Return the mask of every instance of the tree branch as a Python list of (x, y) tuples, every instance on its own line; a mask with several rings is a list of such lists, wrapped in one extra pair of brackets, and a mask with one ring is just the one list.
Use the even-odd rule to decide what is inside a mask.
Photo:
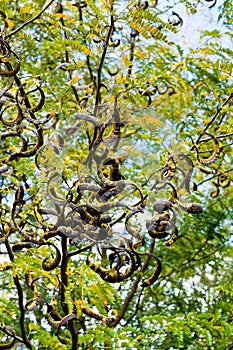
[[(95, 87), (96, 87), (96, 83), (91, 66), (90, 55), (88, 55), (90, 54), (86, 55), (86, 60), (87, 66), (89, 73), (91, 81), (91, 83), (92, 81)], [(81, 24), (83, 22), (83, 18), (82, 7), (78, 4), (77, 3), (79, 14), (79, 18)], [(84, 38), (84, 44), (87, 44), (87, 42)]]
[[(66, 299), (65, 292), (66, 294), (66, 289), (68, 286), (68, 278), (67, 269), (68, 265), (67, 248), (67, 239), (66, 237), (62, 237), (62, 251), (61, 272), (61, 305), (65, 315), (68, 315), (69, 311), (67, 301), (66, 303)], [(69, 329), (71, 334), (72, 340), (72, 346), (71, 350), (75, 350), (77, 349), (78, 341), (78, 333), (75, 326), (75, 322), (74, 320), (70, 320), (69, 322), (68, 320)]]
[[(24, 319), (25, 321), (25, 312), (23, 300), (23, 292), (19, 279), (18, 275), (17, 275), (12, 278), (17, 289), (18, 295), (18, 302), (20, 313), (20, 317), (19, 322), (20, 320), (20, 325), (22, 336), (23, 341), (25, 345), (28, 349), (32, 350), (32, 346), (27, 336), (27, 332), (25, 326)], [(5, 243), (8, 254), (11, 261), (14, 261), (14, 255), (8, 240), (6, 240)]]
[(126, 298), (118, 315), (115, 319), (109, 326), (112, 327), (116, 326), (121, 320), (124, 316), (128, 308), (129, 304), (134, 296), (135, 293), (137, 289), (139, 283), (141, 279), (142, 275), (146, 270), (148, 266), (150, 258), (151, 258), (150, 254), (152, 254), (154, 250), (155, 240), (156, 239), (152, 239), (151, 242), (149, 250), (149, 254), (150, 253), (146, 258), (140, 272), (135, 280), (131, 290)]
[(222, 175), (223, 174), (228, 173), (232, 171), (233, 171), (233, 168), (230, 169), (223, 172), (224, 173), (215, 174), (212, 176), (206, 179), (205, 179), (196, 185), (198, 186), (202, 185), (204, 183), (209, 181)]
[(195, 145), (199, 142), (203, 134), (203, 132), (206, 132), (209, 127), (215, 120), (223, 108), (233, 97), (233, 93), (231, 93), (229, 97), (225, 100), (221, 106), (217, 108), (216, 112), (213, 117), (206, 125), (202, 132), (200, 133), (197, 140), (193, 146), (191, 147), (190, 151), (193, 151), (195, 149)]
[(114, 24), (114, 20), (112, 15), (111, 14), (111, 19), (110, 26), (106, 40), (104, 44), (104, 47), (103, 51), (99, 65), (97, 72), (97, 89), (95, 103), (95, 111), (94, 115), (96, 115), (97, 108), (99, 103), (101, 102), (100, 96), (101, 82), (101, 75), (104, 61), (107, 51), (109, 43), (110, 38), (113, 30)]

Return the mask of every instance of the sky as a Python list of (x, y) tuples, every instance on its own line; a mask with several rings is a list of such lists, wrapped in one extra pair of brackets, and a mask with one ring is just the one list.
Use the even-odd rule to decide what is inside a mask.
[[(216, 4), (212, 9), (208, 7), (212, 4), (208, 2), (204, 2), (204, 4), (198, 4), (197, 8), (197, 12), (194, 14), (188, 14), (187, 10), (183, 4), (178, 4), (173, 7), (172, 11), (177, 13), (181, 16), (183, 20), (183, 24), (179, 32), (179, 39), (183, 49), (185, 47), (188, 50), (192, 48), (197, 48), (201, 45), (200, 40), (200, 34), (202, 30), (209, 30), (218, 29), (224, 32), (224, 27), (221, 21), (218, 22), (219, 11), (219, 7), (224, 1), (218, 0)], [(227, 39), (224, 35), (220, 42), (224, 42), (228, 46), (233, 44)], [(177, 43), (177, 34), (175, 34), (176, 41)]]

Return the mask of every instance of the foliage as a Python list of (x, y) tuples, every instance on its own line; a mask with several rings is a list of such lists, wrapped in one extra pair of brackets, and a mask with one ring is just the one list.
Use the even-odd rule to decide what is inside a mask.
[[(232, 314), (232, 218), (233, 214), (232, 179), (232, 124), (232, 67), (231, 30), (232, 5), (226, 0), (219, 5), (216, 1), (180, 1), (180, 10), (176, 10), (176, 2), (96, 0), (70, 2), (62, 0), (16, 1), (0, 0), (0, 35), (0, 129), (1, 133), (0, 174), (1, 178), (0, 199), (0, 250), (2, 257), (0, 267), (1, 349), (192, 349), (233, 349)], [(216, 12), (222, 27), (202, 28), (198, 47), (187, 49), (182, 40), (182, 30), (184, 23), (200, 16), (203, 9)]]

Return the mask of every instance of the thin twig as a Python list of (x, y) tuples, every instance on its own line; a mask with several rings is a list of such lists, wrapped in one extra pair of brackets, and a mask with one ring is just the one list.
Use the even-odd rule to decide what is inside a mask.
[(24, 23), (19, 27), (17, 28), (13, 31), (7, 35), (6, 34), (6, 39), (8, 39), (18, 32), (22, 29), (29, 24), (33, 22), (40, 17), (55, 0), (51, 0), (38, 14)]
[(205, 179), (201, 182), (196, 185), (199, 186), (204, 183), (209, 181), (210, 180), (211, 180), (222, 175), (223, 174), (228, 173), (232, 171), (233, 171), (233, 168), (230, 169), (223, 172), (224, 173), (215, 174), (212, 176), (206, 179)]
[(225, 247), (226, 246), (222, 244), (216, 247), (214, 250), (198, 259), (195, 258), (205, 247), (208, 242), (208, 240), (205, 240), (204, 244), (197, 250), (191, 258), (186, 260), (183, 262), (177, 267), (171, 270), (171, 271), (164, 275), (160, 276), (161, 280), (163, 280), (170, 276), (174, 273), (178, 271), (183, 267), (189, 265), (191, 266), (191, 264), (196, 262), (198, 261), (202, 261), (219, 251)]
[[(231, 133), (223, 135), (215, 136), (216, 139), (220, 139), (229, 137), (233, 136), (233, 133)], [(208, 141), (209, 141), (213, 140), (211, 138), (207, 138), (203, 140), (200, 140), (200, 143), (204, 143)]]
[(199, 135), (197, 140), (193, 146), (191, 147), (190, 151), (193, 151), (195, 149), (195, 145), (197, 145), (203, 135), (203, 133), (205, 133), (209, 127), (215, 120), (223, 108), (233, 97), (233, 93), (230, 94), (230, 95), (223, 103), (220, 107), (218, 107), (212, 119), (208, 122), (203, 130)]
[(112, 15), (111, 14), (111, 19), (110, 26), (105, 43), (104, 42), (104, 47), (97, 72), (97, 89), (95, 103), (95, 111), (94, 115), (96, 115), (98, 105), (101, 101), (100, 96), (100, 90), (102, 86), (101, 76), (102, 72), (103, 65), (107, 51), (109, 43), (112, 33), (114, 25), (114, 19)]
[[(93, 74), (92, 68), (91, 67), (90, 54), (87, 54), (86, 57), (87, 66), (89, 73), (91, 81), (94, 85), (94, 87), (96, 87), (96, 83), (95, 78)], [(80, 26), (83, 21), (83, 18), (82, 7), (77, 4), (79, 12), (79, 16)], [(87, 42), (84, 38), (84, 43), (87, 47)]]
[(126, 327), (137, 314), (137, 312), (138, 312), (141, 300), (141, 297), (143, 293), (143, 289), (142, 289), (139, 294), (139, 295), (135, 309), (134, 313), (131, 315), (131, 316), (126, 322), (123, 326), (124, 327)]
[(67, 258), (69, 258), (75, 255), (77, 255), (91, 248), (95, 243), (91, 243), (91, 244), (82, 248), (78, 249), (74, 251), (68, 252), (67, 254)]

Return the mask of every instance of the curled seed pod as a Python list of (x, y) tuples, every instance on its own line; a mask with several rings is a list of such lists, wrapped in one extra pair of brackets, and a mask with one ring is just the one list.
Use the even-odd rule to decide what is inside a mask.
[(176, 200), (176, 201), (182, 209), (188, 213), (197, 215), (202, 213), (203, 211), (202, 205), (198, 203), (184, 203), (178, 200)]
[(156, 238), (159, 239), (164, 238), (168, 236), (169, 232), (168, 230), (171, 228), (171, 224), (169, 215), (167, 213), (168, 217), (162, 215), (157, 218), (152, 219), (152, 220), (147, 222), (146, 225), (148, 232), (148, 233), (152, 238)]
[(205, 174), (212, 174), (213, 173), (213, 169), (209, 169), (202, 167), (198, 167), (199, 170)]
[[(36, 130), (33, 129), (25, 126), (26, 125), (20, 125), (18, 128), (18, 133), (22, 133), (24, 130), (28, 130), (33, 134), (34, 134), (37, 139), (35, 145), (29, 150), (20, 150), (19, 152), (15, 152), (9, 155), (8, 161), (13, 161), (11, 160), (17, 159), (21, 157), (30, 157), (35, 156), (40, 146), (42, 146), (43, 142), (43, 138), (41, 133), (42, 131), (42, 129), (40, 128)], [(21, 138), (22, 140), (22, 137)]]
[(155, 87), (157, 88), (157, 91), (159, 95), (163, 95), (168, 91), (169, 87), (167, 81), (163, 80), (159, 80), (161, 81), (158, 81)]
[(152, 257), (154, 257), (156, 261), (156, 266), (155, 264), (154, 270), (152, 274), (147, 280), (142, 283), (141, 282), (141, 287), (144, 288), (150, 286), (158, 279), (160, 274), (162, 270), (162, 265), (160, 259), (155, 256)]
[(51, 318), (49, 313), (45, 313), (47, 314), (45, 316), (48, 323), (51, 327), (53, 327), (57, 328), (61, 321), (57, 320), (54, 320)]
[(218, 197), (218, 196), (220, 192), (220, 188), (218, 184), (219, 183), (213, 182), (214, 186), (215, 184), (216, 189), (211, 192), (210, 195), (213, 199), (214, 198)]
[(99, 321), (105, 321), (108, 326), (112, 326), (111, 325), (115, 320), (115, 318), (111, 317), (107, 317), (99, 313), (95, 312), (88, 307), (83, 305), (81, 309), (84, 314)]
[(25, 279), (27, 287), (33, 291), (34, 290), (34, 286), (32, 286), (32, 278), (30, 272), (30, 271), (26, 273), (25, 274)]
[(153, 209), (154, 211), (159, 213), (160, 214), (167, 210), (172, 208), (172, 203), (170, 201), (164, 200), (158, 200), (160, 201), (156, 201), (153, 205)]
[[(19, 72), (20, 68), (20, 61), (17, 55), (15, 53), (14, 55), (16, 58), (16, 63), (15, 67), (9, 70), (4, 70), (0, 69), (0, 76), (8, 77), (12, 77), (16, 75)], [(6, 64), (8, 68), (9, 64), (8, 62), (8, 65), (6, 61)], [(2, 58), (1, 61), (3, 61)]]
[(178, 237), (178, 231), (177, 227), (174, 227), (173, 233), (172, 236), (162, 245), (169, 246), (170, 246), (177, 241)]
[(115, 48), (119, 46), (121, 43), (120, 39), (115, 39), (117, 40), (113, 41), (112, 42), (110, 45), (110, 46)]
[(204, 0), (207, 2), (212, 2), (213, 1), (213, 3), (208, 7), (211, 8), (212, 8), (216, 5), (217, 1), (217, 0)]
[(4, 140), (7, 138), (18, 138), (21, 143), (21, 147), (18, 152), (12, 154), (23, 154), (27, 151), (28, 143), (26, 139), (22, 136), (20, 132), (16, 132), (10, 131), (12, 132), (6, 132), (1, 135), (1, 139)]
[(100, 37), (95, 36), (92, 38), (93, 42), (94, 42), (98, 44), (99, 43), (101, 43), (102, 39), (98, 38)]
[(139, 238), (139, 240), (133, 244), (131, 246), (132, 251), (136, 254), (145, 254), (144, 252), (140, 252), (136, 249), (145, 245), (145, 238), (142, 234)]
[[(45, 102), (45, 96), (44, 92), (40, 86), (41, 85), (37, 85), (36, 88), (35, 88), (28, 92), (23, 95), (21, 102), (19, 99), (19, 93), (23, 87), (24, 88), (26, 85), (26, 83), (23, 83), (18, 89), (16, 93), (16, 101), (18, 106), (21, 111), (26, 112), (30, 112), (34, 113), (40, 110), (43, 106)], [(40, 97), (39, 102), (33, 107), (27, 107), (26, 105), (26, 101), (30, 98), (28, 97), (31, 93), (39, 91)]]
[(130, 38), (136, 38), (139, 34), (139, 32), (133, 29), (131, 32), (130, 36), (132, 37)]
[(193, 162), (189, 156), (189, 155), (182, 153), (178, 154), (171, 154), (168, 160), (168, 164), (172, 162), (173, 163), (169, 166), (175, 170), (181, 171), (183, 178), (180, 188), (185, 188), (188, 193), (190, 193), (190, 184), (194, 168)]
[(100, 224), (109, 223), (111, 222), (111, 216), (107, 214), (106, 215), (102, 215), (99, 220), (99, 222)]
[(15, 203), (22, 203), (24, 202), (23, 197), (24, 199), (24, 188), (22, 184), (20, 183), (17, 184), (17, 189), (15, 195)]
[[(195, 148), (197, 153), (197, 159), (199, 162), (200, 163), (204, 165), (208, 165), (213, 163), (218, 160), (219, 157), (221, 153), (222, 149), (219, 144), (219, 142), (217, 138), (213, 135), (207, 132), (203, 132), (199, 140), (199, 144), (200, 143), (203, 136), (206, 135), (210, 137), (210, 138), (214, 143), (215, 147), (212, 153), (209, 158), (204, 158), (200, 157), (200, 146), (198, 149), (198, 145), (194, 145)], [(205, 140), (202, 140), (202, 143), (205, 143)]]
[(25, 307), (25, 309), (28, 311), (34, 311), (36, 308), (37, 310), (37, 308), (42, 300), (40, 297), (35, 297), (30, 299), (26, 302)]
[(202, 213), (203, 212), (203, 208), (202, 208), (201, 204), (197, 203), (191, 203), (187, 208), (187, 212), (193, 214), (197, 215)]
[(172, 11), (171, 17), (170, 15), (168, 19), (169, 24), (171, 24), (173, 26), (181, 26), (183, 25), (183, 21), (182, 19), (176, 12)]
[(89, 99), (90, 97), (91, 96), (88, 95), (84, 96), (84, 97), (80, 99), (79, 104), (81, 108), (87, 108)]
[(75, 119), (80, 120), (81, 120), (92, 123), (94, 126), (99, 128), (100, 126), (99, 122), (93, 117), (90, 115), (82, 113), (78, 113), (75, 115)]
[(42, 264), (42, 268), (46, 271), (50, 271), (56, 268), (59, 264), (61, 260), (61, 254), (58, 248), (53, 244), (49, 242), (48, 241), (47, 245), (50, 245), (54, 247), (56, 251), (56, 253), (54, 259), (50, 259), (50, 260), (47, 258), (43, 260)]
[(230, 186), (230, 179), (227, 173), (220, 173), (218, 177), (218, 183), (220, 187), (225, 188)]
[(96, 318), (94, 319), (102, 321), (104, 318), (104, 316), (96, 312), (95, 312), (89, 308), (84, 306), (82, 308), (82, 312), (86, 315), (92, 318)]
[[(175, 172), (175, 167), (171, 167), (170, 165), (166, 165), (165, 167), (161, 169), (160, 173), (161, 179), (162, 181), (166, 181), (167, 183), (173, 179)], [(165, 185), (163, 184), (162, 184), (163, 186)]]
[(51, 146), (53, 146), (56, 151), (57, 148), (58, 155), (63, 150), (65, 146), (65, 142), (64, 138), (61, 134), (57, 132), (53, 132), (50, 136), (49, 139), (49, 144), (50, 142)]
[(149, 6), (149, 2), (147, 1), (144, 2), (144, 3), (140, 5), (140, 9), (142, 10), (146, 10)]
[[(68, 202), (66, 198), (64, 193), (60, 193), (61, 188), (60, 184), (62, 183), (61, 177), (59, 173), (52, 173), (52, 174), (48, 180), (46, 188), (47, 189), (47, 193), (49, 197), (53, 202), (54, 204), (63, 206), (67, 205)], [(59, 187), (58, 185), (59, 183)]]
[(15, 342), (15, 331), (10, 327), (6, 325), (4, 325), (1, 329), (4, 333), (13, 338), (7, 342), (3, 343), (0, 343), (0, 349), (9, 349), (13, 347)]
[(120, 272), (120, 271), (115, 269), (115, 268), (110, 269), (106, 269), (98, 265), (97, 266), (90, 255), (89, 255), (86, 262), (89, 267), (95, 272), (105, 281), (111, 283), (117, 283), (121, 282), (125, 280), (131, 276), (135, 270), (135, 262), (133, 253), (127, 250), (129, 254), (130, 260), (129, 258), (130, 262), (129, 268), (125, 271), (127, 272)]
[(110, 67), (107, 69), (108, 73), (110, 76), (114, 76), (118, 74), (119, 72), (119, 67), (117, 66), (115, 67)]
[(27, 241), (23, 241), (25, 242), (20, 242), (13, 244), (12, 249), (13, 252), (15, 253), (20, 251), (24, 249), (24, 248), (28, 249), (33, 248), (38, 248), (40, 245), (33, 242)]
[(0, 11), (0, 17), (2, 17), (4, 24), (4, 28), (1, 30), (2, 34), (5, 30), (6, 29), (8, 28), (8, 24), (6, 20), (7, 16), (1, 9)]
[[(22, 119), (23, 119), (23, 115), (20, 110), (16, 103), (10, 103), (6, 105), (1, 109), (0, 118), (3, 124), (3, 125), (11, 127), (21, 123)], [(13, 117), (14, 118), (10, 118), (9, 115), (12, 115)], [(9, 118), (5, 118), (5, 113), (8, 117)], [(1, 137), (3, 137), (2, 135)]]
[(61, 338), (59, 332), (60, 334), (60, 329), (63, 325), (64, 327), (66, 323), (72, 320), (73, 320), (77, 319), (77, 315), (72, 313), (73, 314), (69, 314), (64, 317), (59, 323), (57, 327), (57, 335), (58, 339), (61, 343), (66, 345), (67, 343), (68, 345), (68, 341), (65, 340)]
[(4, 243), (10, 235), (12, 231), (11, 228), (10, 224), (6, 222), (4, 226), (3, 224), (1, 228), (0, 226), (0, 244)]
[(52, 304), (47, 304), (47, 309), (46, 316), (45, 316), (50, 326), (55, 327), (57, 327), (60, 322), (62, 319), (62, 317), (57, 311)]

